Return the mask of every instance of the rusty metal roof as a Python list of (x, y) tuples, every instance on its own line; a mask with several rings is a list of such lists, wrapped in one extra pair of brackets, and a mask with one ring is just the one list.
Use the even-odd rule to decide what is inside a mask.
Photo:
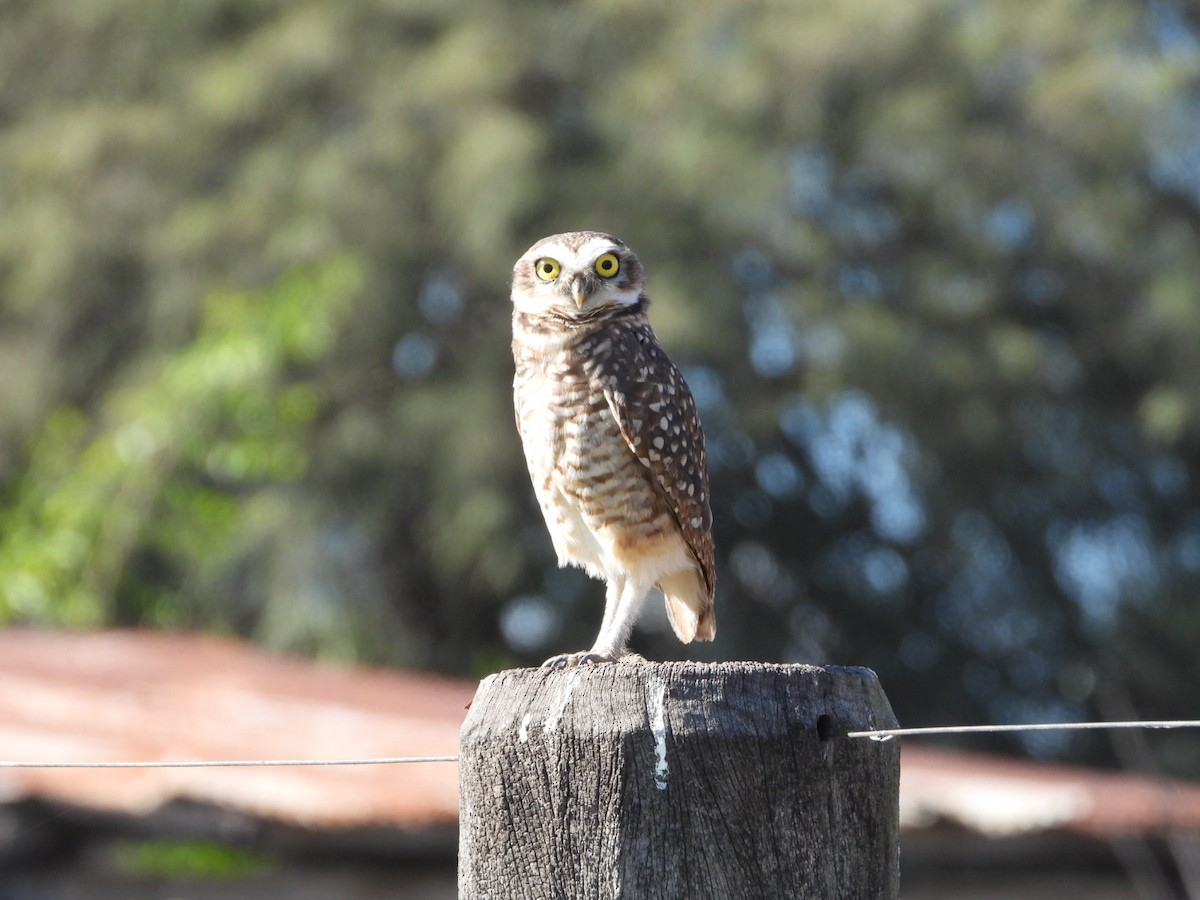
[[(189, 760), (378, 757), (456, 754), (458, 730), (475, 685), (427, 675), (391, 671), (342, 668), (280, 657), (231, 640), (199, 635), (135, 631), (88, 633), (0, 630), (0, 759), (62, 761)], [(453, 762), (402, 765), (240, 769), (222, 768), (112, 770), (0, 769), (0, 803), (35, 798), (141, 816), (174, 801), (195, 801), (310, 829), (453, 824), (457, 817), (457, 767)]]
[[(50, 761), (284, 759), (454, 755), (457, 751), (457, 733), (475, 689), (475, 683), (403, 672), (332, 666), (278, 656), (233, 640), (199, 635), (136, 631), (78, 633), (0, 629), (0, 759)], [(453, 762), (377, 766), (105, 770), (0, 769), (0, 804), (36, 799), (131, 816), (147, 816), (173, 803), (191, 802), (308, 830), (453, 828), (457, 818), (457, 767)], [(948, 823), (989, 837), (1056, 831), (1107, 837), (1128, 834), (1160, 834), (1175, 828), (1200, 829), (1200, 785), (906, 744), (902, 748), (901, 821), (911, 831)]]
[(927, 827), (942, 821), (991, 837), (1008, 837), (1047, 831), (1063, 831), (1090, 837), (1111, 838), (1136, 835), (1165, 835), (1174, 831), (1200, 831), (1200, 785), (1153, 777), (914, 745), (904, 745), (901, 758), (901, 825), (909, 830)]

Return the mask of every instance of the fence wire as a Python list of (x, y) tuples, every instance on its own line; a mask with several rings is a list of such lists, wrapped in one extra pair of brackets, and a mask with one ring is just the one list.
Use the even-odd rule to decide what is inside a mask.
[[(457, 755), (433, 755), (326, 759), (193, 760), (121, 761), (34, 761), (0, 760), (0, 769), (138, 769), (304, 767), (366, 766), (445, 762), (459, 762)], [(1159, 730), (1200, 728), (1200, 720), (1157, 720), (1143, 721), (1052, 723), (922, 727), (849, 731), (844, 737), (851, 739), (866, 739), (882, 742), (898, 737), (984, 733), (1002, 733), (1038, 731), (1138, 729)]]

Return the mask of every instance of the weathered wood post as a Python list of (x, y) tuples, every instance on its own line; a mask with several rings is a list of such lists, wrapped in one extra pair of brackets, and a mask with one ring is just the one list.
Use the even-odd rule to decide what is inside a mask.
[(503, 671), (481, 683), (460, 734), (459, 895), (470, 900), (613, 898), (716, 900), (791, 898), (872, 900), (898, 897), (898, 743), (844, 738), (847, 731), (896, 727), (894, 716), (874, 673), (866, 669), (749, 663), (619, 663), (559, 671), (527, 669)]

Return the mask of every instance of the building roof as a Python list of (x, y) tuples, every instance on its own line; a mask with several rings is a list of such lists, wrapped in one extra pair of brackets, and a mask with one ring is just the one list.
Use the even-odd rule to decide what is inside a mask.
[(1200, 785), (1130, 774), (907, 744), (902, 749), (900, 811), (902, 828), (914, 830), (946, 822), (989, 837), (1010, 837), (1046, 831), (1064, 831), (1088, 837), (1107, 838), (1160, 835), (1179, 830), (1200, 831)]
[[(207, 636), (140, 631), (77, 633), (12, 629), (0, 633), (0, 759), (36, 761), (314, 759), (455, 755), (460, 724), (475, 690), (475, 683), (404, 672), (333, 666), (281, 657), (233, 640)], [(456, 764), (443, 762), (378, 766), (120, 769), (0, 768), (0, 805), (35, 800), (132, 817), (152, 816), (173, 805), (190, 804), (311, 831), (379, 830), (438, 833), (437, 847), (450, 850), (458, 811)], [(902, 746), (901, 822), (909, 832), (947, 823), (990, 838), (1055, 831), (1094, 837), (1159, 834), (1178, 828), (1200, 829), (1200, 785), (935, 748), (907, 742)]]
[[(232, 640), (208, 636), (141, 631), (86, 633), (5, 630), (0, 632), (0, 752), (3, 760), (78, 761), (366, 758), (457, 754), (457, 732), (474, 692), (474, 684), (412, 673), (331, 666), (280, 657)], [(0, 769), (0, 803), (34, 798), (138, 816), (179, 801), (210, 805), (309, 829), (453, 824), (457, 817), (457, 768), (454, 762), (379, 766), (147, 769)]]

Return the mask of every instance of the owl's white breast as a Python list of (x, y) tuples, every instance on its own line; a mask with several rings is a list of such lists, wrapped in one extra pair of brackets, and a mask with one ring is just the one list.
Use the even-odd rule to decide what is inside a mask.
[(533, 370), (520, 370), (514, 386), (519, 414), (518, 424), (523, 447), (536, 496), (546, 521), (560, 564), (578, 564), (597, 577), (604, 575), (603, 552), (585, 518), (579, 501), (564, 489), (564, 483), (578, 473), (584, 454), (579, 440), (584, 437), (575, 416), (581, 411), (579, 401), (586, 393), (586, 385), (560, 361), (545, 360)]

